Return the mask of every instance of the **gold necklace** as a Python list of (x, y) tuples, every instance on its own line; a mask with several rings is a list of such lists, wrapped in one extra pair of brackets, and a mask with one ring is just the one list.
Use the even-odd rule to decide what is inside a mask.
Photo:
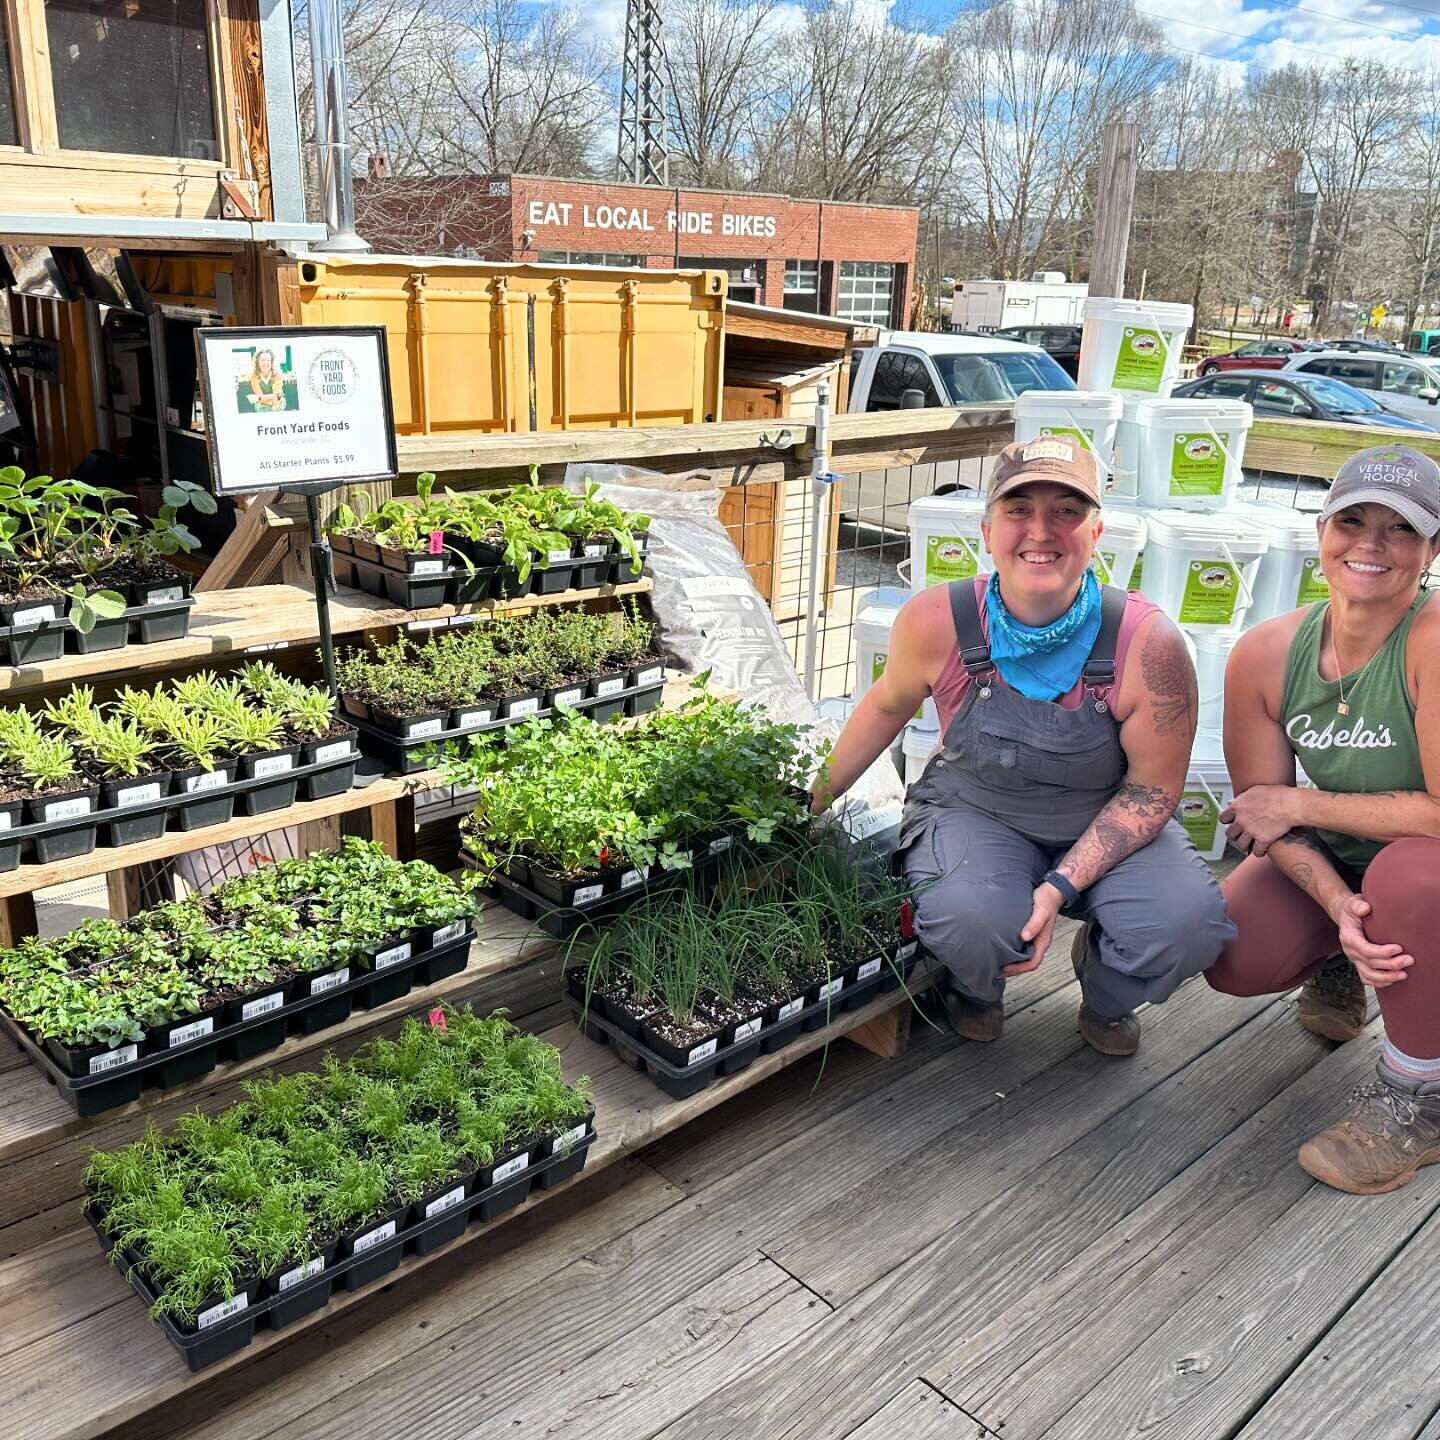
[[(1337, 669), (1337, 678), (1336, 682), (1339, 693), (1337, 712), (1340, 717), (1347, 717), (1350, 713), (1349, 697), (1345, 694), (1343, 682), (1344, 674), (1344, 667), (1338, 652), (1335, 635), (1335, 629), (1332, 616), (1331, 650)], [(1350, 695), (1354, 695), (1370, 666), (1385, 647), (1383, 641), (1381, 647), (1374, 652), (1357, 674), (1351, 688)]]

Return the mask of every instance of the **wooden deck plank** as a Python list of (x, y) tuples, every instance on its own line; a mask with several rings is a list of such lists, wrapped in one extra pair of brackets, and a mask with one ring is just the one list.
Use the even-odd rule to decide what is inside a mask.
[(915, 1380), (860, 1426), (848, 1434), (846, 1440), (906, 1440), (976, 1440), (988, 1433), (978, 1422), (923, 1380)]
[[(1197, 1160), (1256, 1108), (1304, 1073), (1314, 1059), (1316, 1041), (1296, 1028), (1288, 1006), (1272, 1006), (1124, 1113), (1092, 1131), (1082, 1145), (1062, 1145), (1045, 1164), (1025, 1175), (992, 1175), (978, 1183), (990, 1199), (974, 1206), (963, 1196), (952, 1228), (860, 1296), (841, 1305), (829, 1321), (762, 1364), (714, 1400), (717, 1419), (707, 1426), (683, 1420), (663, 1431), (666, 1440), (749, 1440), (760, 1435), (791, 1440), (837, 1440), (873, 1410), (874, 1396), (894, 1392), (938, 1353), (994, 1318)], [(717, 1187), (706, 1193), (711, 1221), (739, 1220), (720, 1209)], [(685, 1217), (687, 1207), (676, 1207), (672, 1224)], [(814, 1172), (805, 1171), (802, 1184), (808, 1188)], [(701, 1242), (691, 1233), (692, 1254)], [(1003, 1127), (992, 1118), (996, 1137)]]
[(1013, 1093), (999, 1084), (982, 1129), (971, 1121), (910, 1150), (896, 1133), (891, 1167), (862, 1181), (824, 1206), (812, 1207), (766, 1235), (765, 1251), (823, 1296), (836, 1302), (856, 1295), (951, 1228), (957, 1216), (990, 1199), (993, 1185), (1011, 1186), (1057, 1151), (1143, 1097), (1258, 1013), (1269, 1000), (1232, 1004), (1197, 984), (1183, 987), (1166, 1005), (1143, 1010), (1141, 1050), (1135, 1059), (1117, 1062), (1084, 1046), (1035, 1081)]
[[(1316, 1044), (1323, 1058), (1192, 1165), (1089, 1245), (1077, 1246), (1041, 1283), (1006, 1304), (988, 1323), (967, 1328), (961, 1340), (927, 1367), (926, 1377), (962, 1407), (1018, 1438), (1043, 1435), (1094, 1387), (1104, 1387), (1104, 1374), (1147, 1338), (1194, 1295), (1211, 1285), (1214, 1271), (1283, 1215), (1314, 1183), (1294, 1162), (1295, 1147), (1332, 1111), (1336, 1096), (1366, 1072), (1373, 1058), (1367, 1045), (1350, 1045), (1328, 1055)], [(1292, 1021), (1275, 1036), (1275, 1042), (1305, 1048)], [(1308, 1249), (1310, 1239), (1296, 1234), (1296, 1245)], [(1249, 1077), (1241, 1073), (1235, 1083), (1249, 1087)]]

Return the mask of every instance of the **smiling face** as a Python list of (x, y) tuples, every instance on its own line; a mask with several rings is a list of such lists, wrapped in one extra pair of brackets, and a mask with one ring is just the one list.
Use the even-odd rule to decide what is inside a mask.
[(1038, 481), (1022, 485), (991, 504), (982, 526), (986, 544), (995, 564), (1006, 605), (1024, 623), (1041, 624), (1058, 617), (1073, 601), (1104, 526), (1099, 513), (1075, 492), (1057, 483)]
[(1388, 506), (1367, 502), (1346, 507), (1319, 524), (1320, 567), (1332, 590), (1351, 601), (1368, 602), (1391, 600), (1409, 602), (1414, 596), (1421, 575), (1435, 559), (1440, 542), (1423, 537), (1402, 517)]
[(268, 350), (260, 350), (255, 357), (257, 369), (262, 376), (268, 377), (273, 369), (274, 360), (273, 353)]

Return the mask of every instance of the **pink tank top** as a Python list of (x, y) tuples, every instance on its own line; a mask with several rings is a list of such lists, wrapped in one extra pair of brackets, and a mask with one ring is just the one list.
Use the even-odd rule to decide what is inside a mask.
[[(940, 736), (945, 736), (971, 682), (962, 660), (957, 642), (932, 691), (939, 720)], [(1122, 678), (1130, 644), (1136, 630), (1145, 617), (1160, 608), (1136, 590), (1128, 594), (1116, 642), (1115, 681), (1111, 686), (1101, 688), (1096, 692), (1113, 706), (1113, 698)], [(988, 619), (984, 591), (990, 577), (983, 575), (974, 580), (982, 630), (988, 642)], [(1077, 679), (1075, 685), (1057, 701), (1063, 709), (1078, 710), (1084, 696), (1084, 685)], [(996, 679), (1004, 684), (997, 670)]]

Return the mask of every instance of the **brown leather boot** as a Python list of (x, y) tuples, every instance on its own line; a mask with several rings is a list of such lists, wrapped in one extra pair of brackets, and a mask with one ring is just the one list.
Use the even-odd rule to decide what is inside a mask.
[(1341, 953), (1330, 957), (1304, 985), (1297, 1002), (1298, 1019), (1304, 1028), (1331, 1041), (1344, 1042), (1356, 1038), (1363, 1030), (1367, 1009), (1366, 989), (1352, 963)]
[(1437, 1086), (1410, 1087), (1387, 1076), (1382, 1067), (1379, 1079), (1359, 1086), (1352, 1092), (1350, 1110), (1335, 1124), (1313, 1137), (1300, 1148), (1298, 1162), (1310, 1175), (1335, 1188), (1353, 1194), (1378, 1194), (1397, 1190), (1410, 1182), (1421, 1167), (1440, 1162), (1440, 1094), (1420, 1092), (1436, 1090)]
[(959, 1037), (980, 1043), (990, 1043), (999, 1039), (1002, 1032), (1004, 1015), (1003, 1005), (983, 1006), (947, 986), (941, 992), (950, 1029)]
[[(1132, 1011), (1115, 1018), (1102, 1017), (1092, 1010), (1082, 999), (1078, 1019), (1078, 1027), (1083, 1038), (1097, 1052), (1113, 1058), (1125, 1058), (1137, 1053), (1140, 1041), (1140, 1029), (1138, 1021)], [(1085, 922), (1077, 931), (1072, 945), (1071, 960), (1077, 979), (1081, 977), (1089, 952), (1090, 922)]]

